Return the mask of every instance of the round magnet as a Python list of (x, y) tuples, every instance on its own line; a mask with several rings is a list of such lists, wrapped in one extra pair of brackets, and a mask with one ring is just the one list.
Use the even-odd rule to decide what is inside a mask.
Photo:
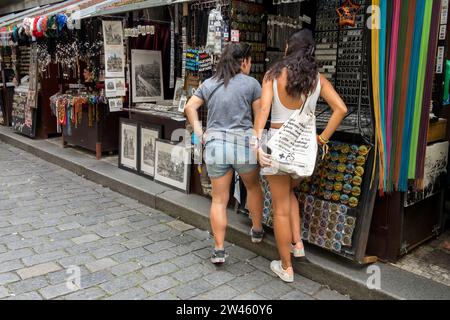
[(355, 226), (356, 220), (354, 217), (347, 217), (346, 222), (347, 225), (351, 227)]
[(323, 205), (323, 209), (324, 211), (328, 211), (330, 206), (330, 203), (325, 201), (324, 201)]
[(353, 174), (355, 171), (355, 166), (351, 164), (348, 164), (346, 167), (346, 173), (351, 174)]
[(344, 224), (340, 223), (336, 225), (335, 231), (339, 233), (343, 233), (344, 229)]
[(339, 155), (339, 161), (341, 164), (346, 163), (347, 159), (347, 155), (342, 153), (342, 154)]
[(306, 202), (311, 205), (313, 204), (315, 200), (313, 196), (309, 195), (308, 195), (306, 199)]
[[(337, 182), (343, 182), (344, 180), (344, 174), (340, 172), (337, 173), (335, 178)], [(345, 170), (345, 164), (344, 166), (344, 172)]]
[(320, 236), (316, 238), (316, 245), (318, 245), (320, 247), (324, 247), (325, 241), (322, 237), (320, 237)]
[(340, 199), (341, 194), (338, 192), (336, 191), (332, 193), (332, 200), (336, 202), (338, 202)]
[(356, 208), (358, 206), (359, 202), (357, 198), (353, 197), (352, 196), (349, 200), (349, 206), (353, 208)]
[(358, 151), (359, 155), (366, 156), (369, 152), (369, 150), (367, 146), (363, 145), (361, 146), (360, 146)]
[(348, 154), (350, 151), (350, 146), (347, 144), (343, 144), (341, 148), (341, 152), (345, 154)]
[(331, 250), (333, 246), (333, 242), (330, 240), (326, 240), (325, 243), (325, 248), (329, 250)]
[(342, 233), (338, 232), (336, 232), (334, 236), (334, 239), (337, 241), (342, 241), (343, 235)]
[(346, 215), (348, 211), (348, 209), (346, 205), (340, 205), (339, 207), (339, 211), (337, 211), (341, 214)]
[(336, 241), (333, 244), (333, 250), (337, 252), (340, 252), (342, 250), (342, 246), (340, 242)]
[(342, 224), (344, 224), (346, 222), (346, 218), (344, 214), (339, 214), (338, 218), (338, 222)]
[(366, 160), (364, 156), (358, 156), (356, 159), (356, 164), (359, 166), (363, 166), (365, 164)]
[(322, 213), (322, 219), (326, 221), (327, 221), (329, 217), (329, 213), (328, 210), (323, 210)]
[(353, 228), (347, 225), (344, 227), (344, 234), (349, 235), (353, 234)]
[(332, 192), (327, 190), (327, 191), (324, 192), (324, 196), (323, 196), (325, 200), (331, 200), (332, 196)]
[(357, 159), (355, 155), (353, 154), (348, 154), (347, 159), (347, 163), (350, 164), (354, 164), (356, 163), (356, 159)]
[(354, 154), (358, 154), (359, 152), (359, 147), (356, 145), (351, 145), (350, 148), (350, 152)]
[(338, 212), (338, 208), (339, 209), (337, 204), (332, 203), (330, 206), (330, 210), (333, 214), (334, 213)]
[(331, 240), (334, 239), (334, 232), (331, 230), (327, 230), (325, 236), (326, 238)]
[(313, 208), (312, 205), (308, 204), (305, 206), (305, 212), (307, 213), (311, 213), (313, 212)]
[(329, 181), (334, 181), (336, 176), (336, 172), (334, 171), (332, 171), (328, 173), (327, 177)]
[(356, 187), (353, 187), (352, 191), (352, 195), (356, 197), (359, 197), (361, 194), (361, 189), (359, 187), (355, 186)]
[(345, 163), (341, 163), (336, 167), (338, 168), (336, 168), (338, 172), (342, 174), (346, 172), (346, 167)]
[(339, 153), (337, 152), (331, 152), (331, 159), (334, 163), (335, 162), (339, 160)]
[(356, 176), (352, 178), (352, 181), (355, 186), (361, 186), (362, 182), (362, 177), (358, 176)]
[(350, 197), (346, 194), (342, 194), (340, 198), (340, 202), (343, 204), (348, 204), (349, 198)]
[(346, 174), (344, 177), (344, 182), (348, 183), (352, 183), (353, 177), (351, 174)]
[(358, 176), (362, 177), (364, 174), (364, 168), (361, 166), (357, 166), (355, 170), (355, 174)]
[(342, 191), (343, 188), (343, 184), (340, 182), (336, 182), (334, 185), (334, 190), (338, 192)]
[(351, 238), (350, 236), (344, 236), (343, 241), (342, 239), (342, 244), (345, 246), (351, 246), (352, 243)]
[(334, 189), (334, 186), (333, 182), (329, 181), (327, 181), (327, 183), (325, 187), (326, 190), (331, 191)]

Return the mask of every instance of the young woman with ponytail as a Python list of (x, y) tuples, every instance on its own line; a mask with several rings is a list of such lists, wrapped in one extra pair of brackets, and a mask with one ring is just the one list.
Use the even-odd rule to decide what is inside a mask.
[[(227, 206), (229, 201), (230, 189), (234, 176), (234, 170), (238, 173), (247, 189), (247, 204), (254, 224), (250, 232), (252, 242), (258, 243), (262, 241), (264, 233), (262, 223), (263, 195), (259, 180), (259, 168), (257, 160), (250, 146), (250, 139), (253, 133), (252, 112), (256, 115), (260, 109), (261, 86), (256, 80), (248, 75), (251, 69), (251, 46), (243, 44), (229, 43), (223, 51), (214, 76), (203, 83), (187, 104), (185, 110), (189, 123), (193, 126), (196, 138), (194, 140), (202, 142), (205, 146), (204, 157), (207, 169), (212, 185), (212, 204), (210, 212), (211, 224), (215, 243), (215, 247), (211, 260), (214, 264), (223, 264), (227, 257), (224, 247), (225, 235), (227, 224)], [(204, 133), (198, 114), (198, 110), (204, 103), (208, 110), (206, 134)]]
[[(320, 145), (326, 144), (339, 126), (347, 112), (346, 106), (329, 81), (323, 76), (319, 74), (316, 59), (314, 55), (315, 45), (312, 31), (304, 29), (291, 36), (288, 42), (284, 59), (272, 67), (267, 73), (263, 82), (261, 102), (261, 109), (255, 119), (254, 128), (257, 142), (261, 141), (265, 125), (271, 111), (271, 128), (268, 135), (268, 139), (287, 122), (295, 110), (302, 108), (309, 94), (320, 88), (320, 95), (331, 107), (333, 114), (326, 128), (317, 138)], [(277, 246), (282, 261), (272, 261), (271, 266), (272, 271), (280, 277), (284, 282), (294, 282), (294, 273), (292, 268), (291, 251), (297, 257), (305, 257), (303, 244), (301, 239), (300, 216), (299, 202), (294, 193), (294, 188), (299, 185), (300, 177), (290, 175), (280, 171), (271, 166), (271, 159), (258, 142), (257, 147), (258, 160), (262, 168), (262, 174), (266, 176), (271, 190), (274, 216), (274, 229)]]

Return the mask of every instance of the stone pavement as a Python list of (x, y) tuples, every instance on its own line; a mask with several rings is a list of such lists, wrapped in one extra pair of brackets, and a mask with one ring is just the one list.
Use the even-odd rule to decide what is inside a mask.
[[(347, 299), (349, 298), (298, 275), (294, 284), (284, 284), (271, 274), (268, 261), (243, 248), (226, 243), (231, 257), (224, 267), (215, 267), (208, 261), (212, 243), (209, 233), (192, 227), (128, 198), (4, 143), (0, 143), (0, 298), (5, 299), (238, 299), (294, 299), (298, 300), (315, 299)], [(80, 284), (80, 289), (71, 287), (68, 283)]]

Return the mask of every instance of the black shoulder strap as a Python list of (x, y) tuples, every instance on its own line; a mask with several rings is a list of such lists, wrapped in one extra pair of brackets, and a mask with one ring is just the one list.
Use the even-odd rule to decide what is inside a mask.
[(206, 104), (207, 105), (213, 96), (217, 91), (218, 89), (224, 85), (224, 83), (223, 82), (219, 84), (211, 93)]

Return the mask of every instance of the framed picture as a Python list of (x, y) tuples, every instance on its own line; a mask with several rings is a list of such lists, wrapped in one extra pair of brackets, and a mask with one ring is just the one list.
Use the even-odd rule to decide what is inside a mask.
[(116, 79), (108, 79), (105, 81), (106, 97), (115, 97), (116, 95)]
[(183, 94), (184, 88), (184, 82), (182, 78), (177, 78), (175, 86), (174, 97), (173, 101), (173, 105), (175, 106), (179, 105), (180, 100)]
[(110, 21), (102, 20), (104, 40), (105, 46), (123, 46), (123, 29), (122, 22), (120, 21)]
[(156, 139), (156, 146), (155, 169), (155, 180), (180, 190), (187, 193), (189, 190), (191, 149), (178, 143), (159, 139)]
[(162, 60), (160, 51), (140, 50), (131, 50), (132, 70), (132, 103), (151, 102), (164, 100), (163, 85)]
[(155, 170), (156, 140), (161, 138), (162, 128), (161, 126), (149, 124), (140, 124), (139, 127), (140, 154), (140, 159), (139, 172), (143, 175), (148, 176), (154, 178), (155, 174)]
[(105, 54), (106, 76), (107, 78), (112, 77), (124, 77), (124, 48), (122, 47), (115, 48), (114, 46), (109, 48), (105, 48)]
[(120, 127), (119, 150), (119, 167), (123, 169), (134, 171), (138, 171), (138, 125), (134, 122), (127, 119), (121, 118), (120, 121)]

